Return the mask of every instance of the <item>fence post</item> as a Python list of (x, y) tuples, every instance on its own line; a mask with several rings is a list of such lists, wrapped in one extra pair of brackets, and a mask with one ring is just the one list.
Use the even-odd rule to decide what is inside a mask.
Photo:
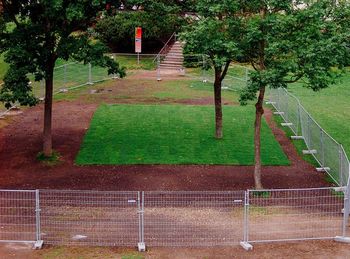
[(202, 55), (202, 82), (205, 83), (207, 82), (206, 73), (206, 56), (204, 55)]
[(248, 189), (245, 193), (244, 213), (243, 228), (243, 241), (239, 243), (244, 249), (248, 251), (253, 249), (253, 247), (250, 243), (249, 245), (249, 191)]
[(92, 79), (92, 66), (90, 62), (88, 65), (88, 84), (91, 85), (93, 84)]
[(324, 137), (324, 133), (322, 128), (320, 128), (320, 138), (321, 154), (321, 167), (324, 168), (325, 168), (325, 152)]
[(146, 250), (144, 239), (144, 192), (142, 191), (143, 192), (138, 192), (138, 211), (139, 229), (139, 238), (138, 247), (138, 251), (143, 252)]
[(345, 191), (344, 196), (344, 205), (343, 214), (342, 231), (342, 235), (340, 236), (336, 236), (334, 241), (346, 243), (350, 243), (350, 237), (347, 236), (347, 231), (349, 218), (350, 208), (350, 185), (348, 184)]
[(41, 101), (45, 100), (45, 81), (43, 78), (40, 83), (39, 90), (39, 100), (43, 100)]
[(339, 182), (340, 186), (344, 186), (346, 184), (343, 184), (343, 161), (344, 157), (343, 159), (342, 145), (340, 143), (338, 147), (339, 157)]
[(311, 150), (312, 149), (311, 144), (311, 134), (310, 121), (311, 119), (309, 114), (308, 113), (307, 124), (307, 135), (308, 135), (306, 139), (307, 139), (307, 145), (309, 150)]
[(160, 65), (160, 54), (158, 54), (157, 59), (157, 81), (161, 81), (162, 79), (161, 80)]
[[(116, 60), (116, 55), (114, 52), (112, 55), (112, 58), (115, 62)], [(114, 79), (118, 79), (118, 78), (117, 74), (114, 73), (112, 78)]]
[(41, 210), (40, 207), (40, 203), (39, 190), (36, 190), (35, 193), (35, 208), (36, 234), (36, 241), (34, 244), (34, 248), (37, 249), (41, 249), (43, 244), (43, 240), (41, 240), (41, 229), (40, 214)]
[(296, 136), (299, 136), (299, 129), (301, 132), (301, 136), (302, 134), (301, 125), (301, 121), (300, 106), (301, 105), (298, 99), (297, 112), (297, 119), (296, 132)]
[(287, 91), (285, 88), (286, 102), (285, 116), (285, 120), (288, 124), (290, 122), (289, 119), (289, 96)]
[(67, 80), (67, 64), (64, 64), (64, 80), (63, 84), (64, 88), (66, 88)]

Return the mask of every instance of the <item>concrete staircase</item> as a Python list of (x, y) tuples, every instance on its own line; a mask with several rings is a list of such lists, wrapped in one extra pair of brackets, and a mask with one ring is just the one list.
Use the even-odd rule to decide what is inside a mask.
[(183, 45), (180, 41), (176, 41), (170, 49), (163, 61), (162, 60), (160, 64), (160, 68), (161, 70), (174, 71), (183, 71), (184, 69), (183, 64), (184, 60), (183, 53)]

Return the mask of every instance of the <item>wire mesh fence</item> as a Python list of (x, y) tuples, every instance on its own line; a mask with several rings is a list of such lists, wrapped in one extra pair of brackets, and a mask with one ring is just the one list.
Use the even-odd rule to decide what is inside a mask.
[(124, 246), (134, 247), (138, 245), (176, 247), (230, 246), (245, 243), (295, 240), (326, 239), (344, 237), (348, 234), (349, 193), (343, 194), (344, 188), (318, 188), (314, 189), (226, 191), (194, 192), (174, 191), (123, 192), (79, 191), (55, 190), (15, 191), (0, 190), (0, 242), (31, 242), (42, 241), (47, 244), (60, 245)]
[(18, 241), (35, 242), (36, 240), (36, 191), (22, 191), (0, 190), (0, 242), (3, 241), (20, 242)]
[(270, 93), (270, 102), (282, 117), (288, 127), (289, 126), (295, 135), (295, 137), (303, 139), (308, 150), (303, 150), (305, 154), (313, 156), (320, 166), (320, 169), (326, 171), (328, 174), (338, 186), (347, 186), (349, 179), (349, 165), (350, 163), (346, 153), (342, 145), (340, 144), (326, 132), (306, 110), (301, 104), (299, 100), (282, 87), (277, 89), (271, 89)]
[(237, 245), (241, 239), (243, 231), (243, 217), (244, 191), (235, 191), (231, 192), (145, 192), (144, 206), (145, 205), (144, 218), (145, 244), (152, 246), (188, 246), (186, 247)]
[(290, 240), (323, 239), (333, 239), (334, 237), (342, 234), (343, 220), (343, 216), (342, 211), (344, 203), (343, 192), (337, 192), (332, 188), (325, 188), (323, 189), (278, 190), (249, 190), (248, 193), (248, 220), (249, 230), (247, 235), (248, 242), (252, 243), (257, 242), (285, 241)]
[[(83, 86), (95, 84), (96, 83), (114, 78), (116, 78), (116, 75), (108, 75), (107, 69), (89, 64), (86, 64), (74, 62), (75, 63), (68, 63), (61, 65), (57, 66), (54, 70), (54, 79), (53, 88), (54, 94), (60, 93), (75, 89)], [(43, 99), (45, 95), (45, 85), (44, 80), (37, 82), (31, 77), (31, 83), (34, 94), (38, 99)]]
[[(159, 57), (157, 68), (157, 79), (160, 80), (160, 79), (175, 75), (173, 74), (182, 76), (187, 79), (191, 79), (196, 80), (201, 83), (196, 84), (195, 87), (200, 88), (212, 87), (213, 83), (214, 83), (215, 73), (210, 60), (206, 55), (197, 55), (183, 54), (183, 64), (177, 67), (169, 68), (161, 66), (162, 61), (165, 57), (165, 55)], [(249, 72), (251, 69), (247, 66), (239, 65), (241, 64), (232, 63), (229, 68), (227, 74), (222, 82), (222, 90), (233, 91), (239, 91), (243, 89), (246, 85), (248, 81), (249, 77)]]
[(110, 246), (134, 246), (138, 241), (138, 232), (139, 228), (138, 213), (138, 205), (140, 201), (139, 192), (107, 192), (85, 191), (60, 191), (42, 190), (40, 194), (41, 218), (41, 236), (45, 243), (52, 244), (77, 245)]

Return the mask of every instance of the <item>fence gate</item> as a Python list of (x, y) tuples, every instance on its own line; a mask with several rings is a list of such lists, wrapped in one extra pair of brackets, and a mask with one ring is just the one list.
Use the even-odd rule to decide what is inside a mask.
[(243, 212), (245, 191), (219, 192), (171, 192), (158, 191), (154, 192), (144, 192), (144, 238), (147, 246), (187, 246), (191, 247), (206, 246), (223, 246), (238, 245), (243, 236)]
[(20, 191), (4, 190), (0, 190), (0, 242), (33, 242), (33, 243), (37, 240), (36, 209), (36, 191)]
[(136, 246), (139, 241), (139, 220), (140, 192), (113, 192), (91, 191), (64, 191), (40, 190), (41, 220), (41, 236), (46, 244), (71, 245), (113, 246)]

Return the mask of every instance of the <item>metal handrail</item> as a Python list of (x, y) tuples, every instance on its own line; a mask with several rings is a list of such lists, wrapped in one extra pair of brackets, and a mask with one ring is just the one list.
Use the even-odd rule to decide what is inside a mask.
[(156, 61), (160, 56), (162, 53), (166, 48), (172, 39), (173, 38), (177, 39), (176, 38), (176, 32), (174, 32), (170, 37), (166, 43), (165, 43), (163, 47), (159, 52), (153, 61), (153, 62), (157, 62)]

